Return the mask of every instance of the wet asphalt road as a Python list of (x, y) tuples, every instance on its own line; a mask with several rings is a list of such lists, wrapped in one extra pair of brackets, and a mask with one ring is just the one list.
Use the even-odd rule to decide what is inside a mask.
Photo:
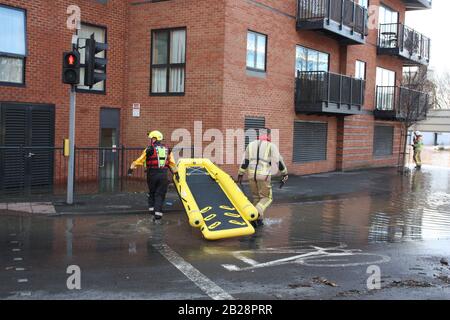
[[(0, 215), (0, 299), (285, 299), (450, 299), (450, 268), (440, 262), (442, 258), (450, 259), (450, 170), (427, 167), (406, 178), (396, 177), (376, 185), (377, 192), (358, 192), (335, 198), (317, 198), (304, 202), (278, 202), (269, 209), (265, 226), (261, 228), (251, 237), (208, 242), (202, 239), (199, 231), (190, 227), (183, 211), (173, 210), (166, 214), (161, 225), (154, 224), (148, 215), (123, 214), (117, 215), (39, 217), (14, 213)], [(81, 290), (68, 290), (66, 283), (69, 276), (66, 271), (71, 264), (81, 268)], [(366, 284), (373, 266), (381, 271), (381, 290), (369, 290)], [(294, 187), (287, 186), (285, 192), (295, 192)]]

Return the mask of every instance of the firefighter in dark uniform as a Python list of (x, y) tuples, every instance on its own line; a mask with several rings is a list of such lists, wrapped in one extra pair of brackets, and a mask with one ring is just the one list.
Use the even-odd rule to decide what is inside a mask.
[(168, 187), (168, 172), (169, 170), (178, 178), (178, 172), (171, 149), (162, 143), (163, 137), (162, 133), (158, 131), (153, 131), (148, 134), (150, 141), (149, 146), (144, 150), (139, 158), (132, 163), (128, 173), (131, 173), (138, 166), (143, 166), (146, 168), (148, 189), (149, 189), (148, 200), (149, 211), (153, 215), (155, 220), (160, 220), (163, 215), (162, 209), (165, 199)]

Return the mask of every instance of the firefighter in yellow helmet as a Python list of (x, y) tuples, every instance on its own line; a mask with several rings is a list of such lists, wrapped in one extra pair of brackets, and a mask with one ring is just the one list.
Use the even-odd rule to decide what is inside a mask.
[(238, 173), (238, 183), (241, 184), (245, 173), (247, 172), (250, 187), (253, 198), (253, 203), (258, 210), (259, 216), (257, 220), (252, 224), (256, 227), (263, 225), (264, 213), (273, 201), (272, 194), (271, 176), (279, 171), (282, 176), (282, 185), (288, 180), (288, 172), (283, 159), (276, 145), (271, 142), (271, 134), (270, 129), (261, 129), (258, 139), (250, 143), (246, 148), (244, 158)]
[(178, 179), (178, 172), (171, 149), (162, 143), (163, 135), (160, 131), (153, 131), (148, 134), (148, 138), (150, 139), (149, 146), (144, 150), (139, 158), (132, 163), (129, 172), (130, 175), (137, 166), (145, 166), (147, 173), (147, 182), (149, 191), (148, 196), (148, 204), (150, 213), (153, 215), (155, 220), (160, 220), (163, 215), (162, 210), (168, 187), (168, 173), (169, 169)]

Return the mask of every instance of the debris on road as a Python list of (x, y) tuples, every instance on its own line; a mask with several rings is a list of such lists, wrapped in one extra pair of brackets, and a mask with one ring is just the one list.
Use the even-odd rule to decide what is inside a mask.
[(337, 287), (337, 284), (330, 281), (325, 278), (318, 277), (314, 277), (313, 280), (313, 281), (317, 283), (321, 283), (332, 287)]
[(394, 282), (393, 280), (389, 286), (390, 287), (433, 287), (434, 285), (432, 283), (424, 281), (412, 280), (395, 280)]

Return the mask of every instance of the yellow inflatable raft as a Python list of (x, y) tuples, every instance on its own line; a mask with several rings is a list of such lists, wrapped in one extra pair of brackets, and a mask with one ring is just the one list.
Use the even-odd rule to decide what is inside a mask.
[(175, 185), (189, 219), (189, 223), (193, 227), (199, 228), (206, 239), (211, 240), (250, 235), (255, 232), (254, 228), (249, 222), (257, 219), (258, 213), (256, 209), (229, 175), (219, 168), (208, 159), (180, 159), (178, 163), (179, 181), (174, 178)]

